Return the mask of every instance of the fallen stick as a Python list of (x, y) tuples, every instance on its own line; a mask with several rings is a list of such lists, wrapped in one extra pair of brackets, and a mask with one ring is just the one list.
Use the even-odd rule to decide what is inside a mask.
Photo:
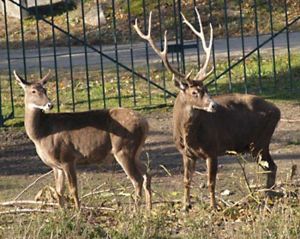
[(54, 212), (54, 210), (44, 209), (16, 209), (12, 210), (4, 211), (0, 212), (0, 215), (12, 214), (27, 213), (33, 213), (37, 212), (44, 213), (50, 213)]
[(226, 208), (221, 212), (224, 213), (238, 205), (242, 203), (250, 197), (252, 197), (252, 193), (250, 193), (244, 197), (230, 206)]
[(280, 119), (280, 121), (287, 122), (300, 122), (300, 119), (294, 119), (296, 120), (290, 119)]
[(172, 176), (172, 175), (169, 171), (164, 165), (160, 164), (159, 166), (169, 175), (167, 176)]
[(100, 210), (111, 211), (115, 211), (118, 209), (107, 207), (95, 207), (85, 206), (80, 207), (83, 209), (92, 210)]
[(57, 203), (45, 202), (41, 201), (27, 200), (21, 200), (17, 201), (12, 201), (0, 202), (0, 206), (9, 206), (20, 205), (29, 204), (38, 205), (53, 206), (57, 206), (58, 208), (59, 204)]
[(52, 170), (44, 174), (39, 177), (33, 182), (30, 184), (22, 191), (14, 198), (15, 201), (21, 197), (21, 195), (22, 195), (27, 191), (38, 182), (38, 181), (47, 176), (54, 171)]
[(126, 189), (131, 188), (131, 186), (128, 187), (122, 188), (111, 190), (113, 189), (109, 189), (94, 191), (92, 191), (86, 194), (81, 197), (81, 200), (87, 197), (92, 196), (99, 194), (101, 194), (107, 192), (111, 192), (111, 196), (129, 196), (129, 192), (128, 194), (122, 192), (117, 194), (113, 191), (120, 191)]

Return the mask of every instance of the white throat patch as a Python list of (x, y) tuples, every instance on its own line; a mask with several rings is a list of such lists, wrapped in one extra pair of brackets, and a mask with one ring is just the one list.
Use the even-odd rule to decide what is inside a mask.
[(33, 109), (40, 109), (45, 111), (49, 111), (50, 109), (48, 104), (43, 105), (45, 106), (40, 106), (33, 103), (29, 103), (31, 104), (28, 104), (28, 108)]
[(193, 107), (192, 105), (193, 109), (203, 110), (207, 112), (211, 112), (209, 113), (215, 112), (215, 108), (217, 104), (214, 100), (210, 99), (210, 102), (208, 106), (206, 107), (200, 107), (193, 105)]

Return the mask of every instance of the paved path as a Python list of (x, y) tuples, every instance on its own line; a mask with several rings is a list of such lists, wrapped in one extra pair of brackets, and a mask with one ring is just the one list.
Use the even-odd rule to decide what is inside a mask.
[[(66, 69), (70, 67), (70, 60), (69, 49), (66, 47), (56, 47), (57, 57), (57, 67), (60, 69)], [(145, 44), (142, 42), (133, 45), (134, 66), (142, 66), (146, 64), (146, 57)], [(11, 68), (22, 72), (24, 66), (22, 49), (10, 49), (11, 62)], [(85, 67), (85, 58), (84, 47), (77, 46), (72, 48), (72, 57), (73, 67)], [(37, 49), (31, 49), (25, 51), (27, 69), (31, 70), (35, 70), (39, 68), (38, 51)], [(119, 62), (131, 68), (130, 45), (118, 45), (118, 52)], [(46, 69), (54, 67), (53, 47), (41, 49), (42, 63), (42, 67)], [(227, 46), (226, 39), (215, 39), (215, 48), (216, 60), (227, 57)], [(231, 38), (229, 41), (231, 57), (242, 57), (242, 45), (241, 38)], [(285, 32), (283, 32), (274, 39), (274, 43), (276, 50), (276, 54), (279, 51), (287, 51), (287, 37)], [(300, 52), (300, 32), (290, 33), (290, 46), (293, 52)], [(88, 48), (88, 63), (89, 67), (100, 67), (100, 55), (92, 50)], [(7, 70), (8, 68), (6, 49), (0, 49), (0, 71)], [(245, 49), (246, 53), (256, 48), (257, 45), (255, 37), (245, 37)], [(103, 52), (111, 58), (115, 59), (115, 50), (114, 46), (103, 46)], [(192, 49), (185, 49), (186, 61), (193, 60), (197, 55), (196, 48)], [(103, 63), (104, 69), (114, 68), (115, 66), (114, 62), (104, 57), (103, 58)], [(153, 51), (149, 48), (149, 59), (151, 63), (158, 61), (158, 58)], [(262, 48), (263, 53), (271, 53), (272, 46), (271, 41)], [(271, 36), (263, 34), (260, 38), (260, 44)], [(195, 42), (190, 41), (186, 41), (187, 44), (192, 44)]]

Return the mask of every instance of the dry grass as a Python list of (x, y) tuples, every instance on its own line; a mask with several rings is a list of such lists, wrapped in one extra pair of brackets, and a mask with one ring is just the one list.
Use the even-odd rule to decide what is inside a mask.
[[(291, 178), (290, 171), (282, 170), (275, 191), (278, 195), (273, 199), (266, 199), (259, 187), (252, 186), (253, 195), (248, 194), (245, 185), (245, 179), (240, 172), (235, 175), (235, 189), (230, 189), (234, 196), (223, 196), (218, 192), (219, 209), (213, 212), (209, 207), (207, 188), (198, 185), (198, 180), (205, 180), (205, 173), (198, 173), (194, 179), (192, 195), (193, 207), (189, 213), (181, 211), (182, 206), (181, 202), (182, 194), (181, 175), (177, 174), (170, 176), (165, 172), (165, 176), (154, 176), (153, 183), (154, 209), (149, 213), (145, 212), (144, 204), (138, 211), (134, 211), (132, 186), (120, 170), (111, 172), (105, 172), (100, 174), (96, 171), (92, 172), (80, 171), (79, 176), (83, 207), (80, 212), (76, 212), (72, 207), (62, 210), (53, 207), (51, 203), (53, 198), (44, 196), (44, 200), (48, 201), (49, 205), (36, 205), (32, 203), (22, 203), (13, 207), (1, 206), (0, 211), (7, 213), (0, 216), (0, 237), (11, 238), (186, 238), (299, 238), (300, 234), (299, 174)], [(40, 188), (47, 188), (47, 185), (53, 185), (53, 178), (49, 176), (37, 182), (20, 199), (32, 198)], [(28, 184), (35, 180), (37, 176), (32, 177), (14, 176), (15, 182), (21, 192), (22, 185)], [(226, 188), (230, 188), (234, 181), (230, 175), (232, 170), (230, 166), (228, 171), (221, 172), (218, 179), (223, 178)], [(16, 190), (6, 190), (6, 194), (1, 196), (2, 201), (11, 199), (17, 194)], [(254, 164), (247, 164), (245, 168), (248, 176), (251, 170), (250, 179), (259, 177), (252, 168)], [(1, 177), (2, 184), (12, 179)], [(238, 188), (242, 187), (243, 191), (239, 192)], [(67, 203), (70, 207), (73, 202)], [(219, 186), (220, 190), (225, 190)]]

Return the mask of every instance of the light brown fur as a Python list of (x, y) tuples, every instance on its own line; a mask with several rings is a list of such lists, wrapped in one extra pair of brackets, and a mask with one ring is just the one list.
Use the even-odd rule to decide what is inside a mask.
[(145, 166), (140, 162), (139, 158), (142, 146), (143, 146), (149, 130), (147, 120), (137, 113), (132, 110), (123, 108), (118, 108), (106, 110), (98, 110), (76, 113), (45, 113), (41, 108), (45, 107), (52, 108), (43, 85), (46, 83), (47, 79), (45, 78), (35, 83), (28, 83), (15, 73), (16, 78), (19, 84), (23, 87), (25, 94), (25, 128), (28, 135), (35, 145), (37, 153), (43, 162), (54, 170), (56, 189), (60, 205), (63, 206), (64, 181), (67, 179), (70, 192), (74, 200), (76, 209), (80, 207), (78, 195), (76, 172), (76, 164), (102, 163), (109, 154), (113, 154), (134, 185), (136, 196), (136, 203), (138, 203), (141, 196), (141, 191), (144, 184), (147, 208), (151, 210), (151, 200), (150, 175), (147, 174)]

